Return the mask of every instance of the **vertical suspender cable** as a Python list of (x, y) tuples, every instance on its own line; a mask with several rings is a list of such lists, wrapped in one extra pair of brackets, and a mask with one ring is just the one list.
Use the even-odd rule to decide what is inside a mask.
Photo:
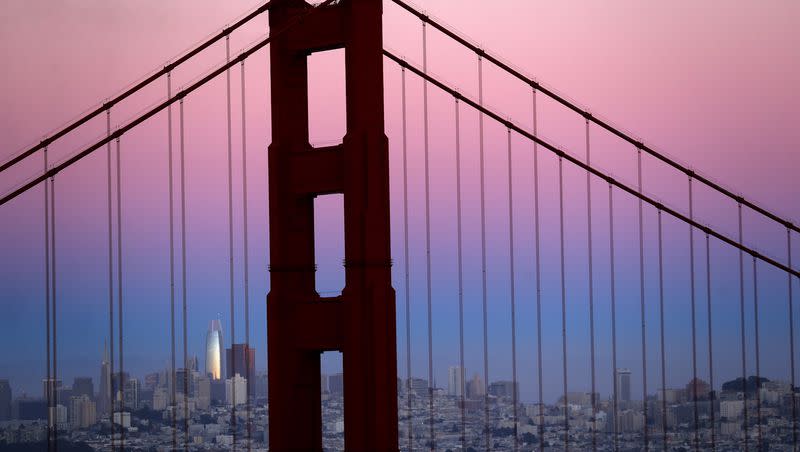
[[(480, 197), (481, 223), (481, 260), (482, 282), (483, 343), (484, 361), (484, 433), (485, 445), (487, 450), (491, 450), (491, 442), (489, 425), (488, 386), (489, 371), (488, 360), (488, 335), (487, 312), (487, 280), (486, 233), (485, 194), (485, 178), (483, 114), (481, 111), (479, 119)], [(479, 95), (479, 105), (483, 106), (483, 70), (482, 57), (478, 54), (478, 73)]]
[(753, 255), (752, 260), (753, 286), (754, 304), (754, 319), (755, 341), (755, 356), (756, 378), (755, 394), (756, 400), (756, 407), (757, 431), (758, 439), (757, 448), (760, 452), (763, 447), (761, 408), (761, 403), (760, 388), (761, 384), (760, 361), (759, 327), (758, 306), (759, 297), (758, 294), (757, 258)]
[[(711, 269), (710, 240), (709, 234), (707, 232), (705, 236), (706, 246), (706, 263), (707, 285), (707, 300), (708, 322), (708, 349), (709, 383), (711, 390), (711, 394), (715, 394), (714, 389), (713, 355), (712, 334), (712, 305), (711, 286), (712, 282)], [(711, 432), (711, 443), (712, 451), (716, 451), (716, 430), (715, 421), (714, 400), (717, 396), (709, 397)]]
[[(108, 399), (107, 399), (110, 418), (111, 435), (113, 440), (115, 429), (114, 419), (116, 399), (114, 388), (114, 307), (113, 256), (113, 239), (112, 216), (112, 165), (111, 142), (109, 141), (107, 145), (107, 214), (108, 264), (108, 283), (109, 323), (109, 348), (110, 352), (109, 361)], [(110, 109), (106, 110), (107, 136), (111, 136), (111, 114)], [(115, 441), (111, 440), (112, 450), (116, 448)]]
[[(696, 328), (696, 313), (695, 274), (695, 263), (694, 228), (690, 224), (689, 229), (690, 265), (690, 288), (692, 337), (692, 369), (693, 375), (691, 396), (693, 401), (694, 427), (694, 439), (693, 443), (695, 451), (699, 451), (699, 413), (697, 387), (698, 383), (697, 370)], [(693, 220), (693, 179), (691, 174), (688, 179), (689, 209), (689, 218)]]
[(184, 127), (184, 100), (182, 97), (179, 102), (180, 154), (181, 216), (181, 241), (182, 291), (182, 315), (183, 351), (183, 363), (184, 370), (183, 374), (184, 404), (184, 449), (188, 450), (188, 398), (189, 376), (187, 371), (188, 365), (187, 334), (187, 292), (186, 255), (186, 222), (185, 215), (186, 211), (185, 168), (185, 150)]
[[(748, 433), (748, 428), (747, 389), (746, 360), (745, 311), (744, 288), (744, 255), (742, 250), (739, 250), (739, 257), (740, 303), (741, 343), (741, 358), (743, 385), (744, 383), (743, 393), (744, 445), (745, 452), (749, 450)], [(739, 244), (743, 243), (742, 205), (738, 202), (738, 218)]]
[[(642, 348), (642, 384), (643, 404), (644, 426), (643, 430), (644, 436), (643, 440), (645, 451), (649, 450), (648, 408), (647, 399), (648, 392), (647, 379), (647, 362), (645, 301), (644, 254), (643, 203), (639, 198), (638, 203), (639, 239), (639, 271), (640, 293), (641, 336)], [(641, 148), (637, 148), (637, 167), (638, 191), (641, 195), (643, 189), (642, 158), (642, 152)]]
[(464, 333), (463, 283), (462, 227), (461, 173), (460, 138), (460, 126), (459, 101), (457, 97), (455, 100), (455, 139), (456, 161), (456, 186), (457, 208), (457, 259), (458, 281), (459, 319), (459, 347), (460, 369), (460, 389), (461, 433), (461, 443), (462, 449), (466, 450), (466, 424), (465, 401), (465, 384)]
[(516, 452), (519, 444), (518, 427), (518, 389), (516, 351), (516, 310), (515, 306), (516, 298), (515, 286), (514, 245), (514, 231), (513, 226), (514, 222), (513, 207), (513, 184), (512, 159), (511, 130), (507, 128), (508, 152), (508, 176), (509, 210), (509, 253), (510, 275), (510, 292), (511, 314), (512, 364), (513, 417), (514, 425), (513, 431), (514, 433), (513, 448)]
[[(51, 264), (50, 255), (50, 207), (49, 184), (45, 180), (44, 189), (45, 249), (45, 270), (46, 282), (45, 286), (46, 316), (46, 389), (46, 393), (48, 413), (48, 423), (47, 450), (50, 451), (53, 449), (51, 432), (53, 423), (52, 417), (53, 407), (50, 385), (51, 385), (51, 339), (50, 335), (51, 329), (50, 313), (51, 293), (51, 277), (50, 268)], [(45, 147), (43, 152), (44, 164), (44, 172), (46, 173), (48, 169), (47, 147)]]
[[(121, 392), (120, 407), (120, 414), (125, 410), (124, 402), (125, 386), (126, 382), (122, 380), (124, 375), (123, 336), (123, 314), (122, 310), (123, 306), (122, 269), (122, 218), (121, 187), (121, 165), (120, 138), (116, 137), (116, 174), (117, 230), (117, 305), (118, 327), (119, 357), (119, 389)], [(120, 450), (124, 451), (125, 441), (125, 429), (120, 427)]]
[[(541, 296), (540, 246), (539, 209), (539, 182), (538, 159), (538, 144), (534, 142), (534, 217), (535, 249), (536, 308), (537, 326), (537, 361), (538, 383), (538, 433), (540, 450), (544, 451), (544, 413), (543, 390), (542, 347)], [(536, 89), (532, 88), (532, 122), (534, 135), (538, 136)]]
[[(242, 123), (242, 179), (243, 201), (243, 243), (244, 287), (245, 333), (245, 341), (247, 352), (245, 356), (245, 368), (250, 370), (250, 334), (249, 311), (249, 261), (248, 238), (248, 209), (247, 176), (246, 132), (245, 83), (245, 60), (241, 60), (241, 103), (242, 115), (241, 119)], [(251, 400), (248, 393), (246, 401), (247, 421), (247, 450), (251, 451), (252, 435), (252, 413)], [(248, 382), (249, 386), (256, 382)]]
[[(427, 80), (423, 80), (424, 161), (425, 181), (425, 208), (426, 230), (426, 265), (427, 299), (428, 353), (429, 422), (430, 449), (435, 450), (434, 408), (433, 373), (432, 330), (432, 292), (431, 269), (431, 243), (430, 220), (430, 179), (429, 156), (428, 93), (427, 88), (428, 84)], [(427, 73), (427, 54), (426, 23), (422, 22), (423, 63), (423, 73)]]
[[(790, 347), (791, 384), (792, 388), (792, 429), (793, 447), (796, 451), (798, 438), (797, 423), (797, 406), (795, 394), (795, 360), (794, 325), (793, 302), (793, 292), (792, 275), (787, 275), (788, 289), (788, 306), (789, 310), (788, 315), (789, 319)], [(787, 243), (788, 267), (792, 269), (792, 256), (791, 229), (787, 228)]]
[[(57, 405), (57, 389), (55, 383), (58, 379), (57, 362), (57, 279), (56, 271), (57, 269), (56, 246), (56, 223), (55, 208), (56, 200), (55, 179), (54, 176), (50, 178), (51, 192), (50, 216), (51, 226), (50, 230), (51, 234), (51, 273), (52, 281), (51, 285), (52, 291), (51, 299), (52, 303), (52, 307), (51, 311), (52, 317), (52, 379), (49, 383), (48, 393), (52, 392), (50, 398), (54, 407)], [(58, 451), (58, 434), (56, 409), (51, 414), (53, 422), (52, 426), (53, 438), (53, 450)]]
[(659, 207), (657, 212), (658, 220), (658, 266), (659, 288), (659, 309), (660, 325), (661, 385), (662, 413), (662, 432), (663, 450), (668, 451), (667, 430), (667, 415), (666, 390), (666, 365), (664, 319), (664, 292), (663, 269), (663, 237), (662, 212)]
[(413, 417), (411, 391), (412, 387), (411, 364), (411, 340), (410, 330), (411, 326), (410, 311), (409, 234), (408, 207), (408, 170), (407, 147), (407, 122), (406, 99), (406, 69), (402, 66), (401, 71), (402, 122), (402, 142), (403, 164), (404, 222), (404, 270), (406, 325), (406, 393), (408, 416), (408, 450), (413, 452)]
[[(175, 276), (174, 265), (175, 257), (174, 234), (174, 212), (173, 179), (173, 156), (172, 127), (171, 104), (167, 108), (168, 124), (168, 161), (169, 225), (170, 259), (170, 324), (171, 346), (171, 358), (170, 379), (171, 385), (170, 404), (172, 408), (171, 416), (172, 430), (172, 440), (173, 450), (177, 450), (177, 424), (176, 401), (176, 375), (175, 371), (176, 365), (175, 336)], [(167, 73), (167, 86), (168, 98), (171, 98), (171, 73)]]
[[(233, 251), (233, 212), (232, 181), (232, 143), (231, 116), (230, 69), (226, 69), (226, 94), (227, 116), (227, 155), (228, 169), (227, 173), (228, 191), (228, 221), (229, 283), (229, 300), (231, 320), (231, 367), (233, 374), (229, 377), (233, 378), (236, 372), (234, 343), (235, 343), (234, 329), (235, 319), (234, 294), (234, 274)], [(233, 437), (233, 448), (235, 451), (237, 436), (236, 391), (235, 384), (231, 383), (231, 390), (233, 402), (231, 405), (231, 429)], [(225, 40), (226, 62), (230, 61), (230, 35), (227, 35)], [(248, 378), (251, 376), (247, 375), (244, 377)]]
[(617, 361), (616, 330), (616, 289), (615, 266), (614, 229), (613, 190), (610, 182), (608, 188), (609, 210), (609, 238), (610, 260), (611, 317), (612, 331), (612, 357), (613, 379), (613, 399), (612, 403), (613, 415), (613, 447), (614, 451), (618, 451), (619, 422), (618, 417), (619, 410), (618, 407), (619, 396), (618, 396)]
[[(591, 209), (591, 183), (590, 174), (587, 170), (586, 174), (587, 192), (587, 211), (588, 267), (589, 312), (590, 339), (591, 393), (592, 417), (592, 450), (597, 451), (596, 419), (597, 415), (596, 386), (595, 351), (594, 299), (593, 270), (592, 222)], [(590, 126), (588, 118), (585, 122), (586, 148), (586, 163), (590, 166)]]
[(559, 198), (560, 230), (560, 265), (561, 287), (562, 341), (563, 369), (564, 416), (564, 447), (565, 451), (569, 449), (569, 428), (568, 401), (566, 396), (568, 392), (567, 338), (566, 321), (566, 292), (565, 269), (564, 209), (563, 176), (563, 158), (559, 156)]

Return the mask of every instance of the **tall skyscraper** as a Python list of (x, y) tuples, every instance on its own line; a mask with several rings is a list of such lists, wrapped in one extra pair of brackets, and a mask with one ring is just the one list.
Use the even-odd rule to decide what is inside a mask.
[(455, 396), (461, 396), (464, 384), (463, 380), (464, 372), (463, 368), (459, 366), (451, 366), (448, 370), (448, 395)]
[(247, 381), (247, 392), (248, 396), (253, 396), (254, 385), (250, 383), (255, 381), (255, 349), (245, 344), (232, 344), (232, 347), (226, 350), (226, 360), (227, 378), (232, 378), (237, 374), (243, 376)]
[(210, 326), (206, 339), (206, 352), (205, 373), (209, 375), (213, 380), (219, 380), (222, 376), (222, 362), (223, 342), (221, 325), (219, 320), (212, 320)]
[(111, 383), (110, 366), (107, 343), (104, 342), (104, 350), (101, 365), (100, 384), (98, 398), (98, 402), (96, 407), (99, 414), (104, 414), (109, 412), (112, 398), (111, 393)]
[(625, 368), (621, 368), (616, 370), (617, 387), (619, 400), (625, 402), (631, 401), (631, 373), (630, 369)]
[(139, 380), (135, 378), (131, 378), (126, 381), (124, 388), (123, 399), (125, 409), (133, 410), (137, 410), (139, 408), (140, 390)]
[(0, 421), (7, 421), (11, 419), (11, 408), (12, 394), (10, 385), (8, 380), (0, 380)]

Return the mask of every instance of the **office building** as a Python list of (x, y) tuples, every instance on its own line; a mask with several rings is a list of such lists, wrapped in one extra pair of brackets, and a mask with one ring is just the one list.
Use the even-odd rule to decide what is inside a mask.
[(238, 405), (246, 403), (247, 393), (247, 380), (243, 377), (237, 374), (225, 381), (226, 401), (228, 405)]
[(476, 399), (481, 398), (485, 396), (485, 388), (484, 383), (482, 379), (478, 374), (474, 374), (474, 376), (467, 382), (466, 389), (466, 394), (467, 398), (472, 399)]
[(464, 390), (464, 382), (463, 380), (465, 373), (464, 369), (460, 366), (451, 366), (448, 370), (448, 395), (453, 396), (461, 396)]
[(210, 376), (213, 380), (218, 380), (222, 378), (222, 362), (223, 342), (221, 325), (219, 320), (212, 320), (206, 338), (206, 352), (205, 373)]
[(631, 373), (630, 369), (625, 368), (621, 368), (616, 370), (616, 377), (618, 396), (618, 400), (622, 402), (627, 402), (631, 401)]
[[(226, 350), (226, 374), (227, 378), (231, 378), (237, 374), (245, 378), (249, 382), (255, 381), (255, 349), (246, 344), (232, 344), (231, 348)], [(253, 385), (248, 384), (247, 391), (248, 396), (252, 397), (254, 388)]]
[(91, 398), (84, 394), (73, 396), (70, 401), (70, 424), (73, 429), (85, 429), (95, 424), (96, 420), (96, 404)]

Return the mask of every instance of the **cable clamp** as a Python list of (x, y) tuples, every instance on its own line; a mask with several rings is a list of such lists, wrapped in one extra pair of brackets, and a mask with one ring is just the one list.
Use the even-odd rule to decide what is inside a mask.
[(637, 149), (640, 150), (644, 149), (645, 147), (645, 145), (640, 141), (636, 141), (634, 144)]
[(539, 90), (540, 86), (540, 84), (536, 81), (530, 78), (529, 83), (533, 90)]
[(689, 169), (687, 169), (687, 174), (690, 179), (694, 179), (695, 177), (695, 172), (693, 170)]
[(587, 121), (591, 121), (593, 117), (591, 113), (588, 111), (584, 111), (582, 114), (582, 115)]

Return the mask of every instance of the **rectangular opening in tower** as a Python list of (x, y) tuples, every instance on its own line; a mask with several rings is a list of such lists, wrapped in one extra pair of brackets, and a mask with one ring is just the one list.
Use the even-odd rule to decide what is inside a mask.
[(313, 53), (307, 57), (308, 87), (308, 107), (309, 143), (315, 147), (321, 147), (335, 145), (341, 143), (346, 130), (345, 58), (345, 49), (332, 50)]
[(321, 402), (323, 450), (344, 450), (344, 401), (343, 354), (338, 351), (321, 352), (320, 362), (321, 376)]
[(340, 295), (345, 284), (344, 253), (344, 214), (343, 195), (339, 194), (317, 196), (314, 201), (314, 235), (315, 261), (317, 266), (315, 287), (320, 296), (331, 297)]

